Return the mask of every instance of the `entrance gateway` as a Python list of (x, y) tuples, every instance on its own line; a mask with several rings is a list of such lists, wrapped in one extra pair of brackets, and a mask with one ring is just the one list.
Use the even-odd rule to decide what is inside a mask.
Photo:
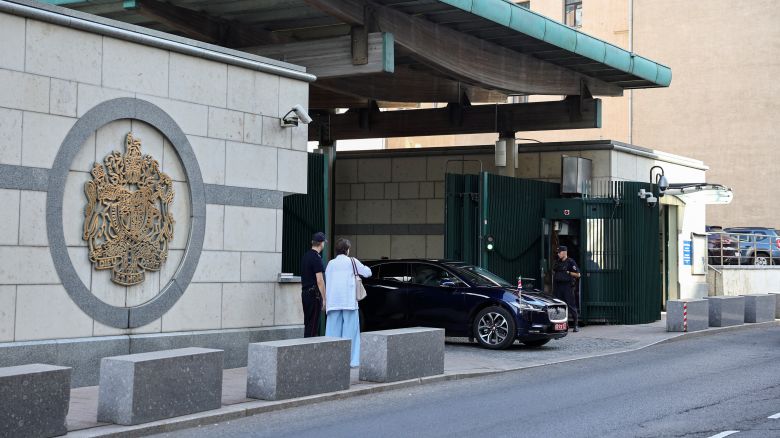
[[(560, 245), (569, 246), (569, 253), (578, 263), (583, 274), (580, 283), (581, 321), (635, 324), (647, 323), (660, 319), (661, 295), (658, 236), (658, 212), (635, 195), (641, 190), (658, 191), (652, 184), (636, 182), (612, 182), (608, 191), (598, 197), (561, 198), (559, 184), (494, 175), (482, 172), (478, 175), (446, 175), (445, 258), (460, 260), (479, 265), (501, 276), (511, 283), (519, 277), (534, 279), (538, 288), (551, 291), (551, 269), (555, 257), (554, 248)], [(485, 236), (491, 236), (493, 246), (490, 250), (484, 243)]]

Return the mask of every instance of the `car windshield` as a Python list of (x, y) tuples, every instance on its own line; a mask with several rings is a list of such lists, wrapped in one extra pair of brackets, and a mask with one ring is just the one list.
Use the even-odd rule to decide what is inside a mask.
[(513, 287), (512, 285), (500, 277), (480, 267), (469, 265), (453, 265), (452, 268), (456, 269), (458, 273), (462, 275), (468, 282), (480, 287)]

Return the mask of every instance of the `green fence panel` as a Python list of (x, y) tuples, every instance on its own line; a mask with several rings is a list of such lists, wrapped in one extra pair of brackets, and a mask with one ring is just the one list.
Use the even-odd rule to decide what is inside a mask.
[(472, 264), (478, 264), (479, 252), (479, 175), (445, 174), (445, 259), (460, 261)]
[(325, 180), (327, 163), (323, 154), (309, 153), (308, 158), (308, 169), (307, 194), (297, 194), (285, 196), (283, 203), (282, 261), (282, 268), (283, 272), (300, 275), (301, 271), (300, 264), (301, 257), (311, 245), (311, 236), (316, 232), (325, 230), (326, 223), (325, 210), (327, 184)]
[(495, 241), (494, 250), (484, 251), (482, 266), (513, 284), (517, 281), (517, 276), (536, 278), (536, 285), (541, 285), (541, 277), (540, 260), (542, 252), (542, 222), (545, 211), (545, 199), (559, 197), (561, 184), (487, 174), (484, 205), (483, 209), (486, 215), (485, 234), (494, 236)]
[(585, 200), (583, 231), (585, 236), (582, 266), (583, 274), (581, 315), (583, 320), (621, 324), (641, 324), (660, 320), (662, 290), (659, 245), (659, 225), (657, 207), (650, 208), (637, 194), (642, 189), (653, 191), (654, 187), (650, 184), (635, 182), (615, 182), (610, 197)]

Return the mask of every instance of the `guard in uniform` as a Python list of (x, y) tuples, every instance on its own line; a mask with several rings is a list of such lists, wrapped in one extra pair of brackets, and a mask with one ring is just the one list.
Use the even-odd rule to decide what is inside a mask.
[(553, 268), (553, 293), (555, 297), (567, 303), (570, 315), (573, 317), (574, 332), (579, 332), (578, 321), (578, 304), (575, 297), (574, 288), (576, 283), (576, 279), (580, 278), (580, 271), (574, 260), (568, 257), (567, 246), (559, 246), (557, 249), (558, 257)]
[(301, 262), (302, 304), (304, 316), (304, 337), (314, 337), (319, 335), (320, 320), (325, 300), (325, 296), (324, 267), (321, 254), (327, 241), (325, 234), (319, 231), (312, 236), (311, 245), (311, 249), (304, 254)]

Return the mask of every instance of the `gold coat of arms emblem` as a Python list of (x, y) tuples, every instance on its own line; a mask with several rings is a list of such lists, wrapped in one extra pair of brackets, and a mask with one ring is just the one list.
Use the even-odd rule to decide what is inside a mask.
[(160, 170), (159, 163), (151, 156), (141, 154), (141, 141), (128, 132), (125, 143), (126, 151), (123, 155), (116, 150), (104, 157), (104, 164), (95, 163), (91, 172), (92, 180), (86, 182), (84, 188), (87, 200), (83, 238), (89, 244), (89, 257), (96, 270), (112, 270), (111, 280), (118, 284), (128, 286), (142, 283), (145, 279), (145, 271), (159, 271), (168, 256), (168, 246), (173, 237), (174, 220), (170, 210), (174, 197), (172, 178)]

